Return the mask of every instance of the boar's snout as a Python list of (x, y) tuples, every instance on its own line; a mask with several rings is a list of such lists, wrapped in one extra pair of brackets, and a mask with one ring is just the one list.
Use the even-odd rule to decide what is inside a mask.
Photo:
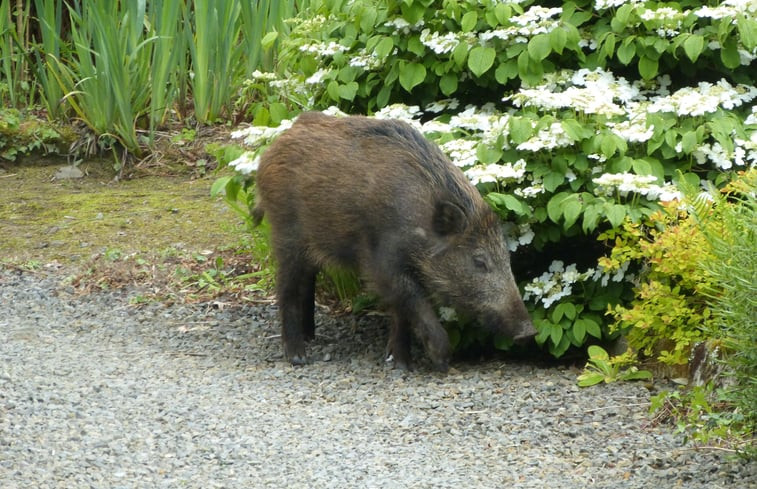
[(534, 337), (538, 333), (530, 320), (524, 320), (519, 323), (519, 332), (514, 335), (512, 339), (517, 344), (522, 346), (528, 344)]
[(501, 315), (489, 314), (480, 317), (481, 324), (496, 333), (502, 334), (512, 339), (517, 344), (522, 346), (528, 344), (538, 332), (529, 318), (514, 318), (510, 317), (504, 318)]

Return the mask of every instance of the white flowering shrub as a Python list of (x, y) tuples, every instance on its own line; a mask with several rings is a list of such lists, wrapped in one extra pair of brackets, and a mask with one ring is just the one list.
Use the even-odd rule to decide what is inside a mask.
[[(291, 107), (293, 99), (302, 108), (366, 114), (407, 120), (438, 145), (478, 188), (506, 223), (516, 276), (522, 280), (524, 295), (540, 332), (536, 340), (558, 358), (570, 348), (611, 337), (603, 313), (631, 296), (636, 262), (606, 270), (598, 263), (608, 248), (596, 238), (626, 221), (640, 222), (660, 208), (660, 203), (679, 199), (678, 182), (696, 186), (706, 181), (722, 187), (734, 173), (757, 165), (757, 69), (757, 8), (755, 2), (734, 0), (703, 6), (701, 2), (579, 1), (546, 7), (532, 1), (470, 0), (352, 0), (295, 22), (280, 54), (280, 75), (264, 84), (267, 95), (275, 85)], [(252, 184), (257, 155), (285, 124), (275, 129), (250, 128), (235, 134), (251, 151), (233, 164), (240, 171), (229, 188), (243, 189)]]

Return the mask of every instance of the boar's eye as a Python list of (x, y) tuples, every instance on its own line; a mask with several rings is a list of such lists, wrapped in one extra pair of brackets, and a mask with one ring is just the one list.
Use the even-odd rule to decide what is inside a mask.
[(474, 265), (478, 271), (484, 272), (488, 272), (489, 270), (489, 266), (485, 257), (481, 256), (473, 256), (473, 261)]

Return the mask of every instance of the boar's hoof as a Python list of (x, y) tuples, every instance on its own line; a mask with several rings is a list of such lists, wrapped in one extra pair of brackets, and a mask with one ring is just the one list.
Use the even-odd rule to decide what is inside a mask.
[(394, 368), (407, 372), (411, 371), (410, 362), (406, 359), (401, 358), (392, 354), (393, 353), (388, 353), (385, 361), (388, 363), (393, 363)]
[(447, 373), (449, 369), (449, 365), (448, 361), (437, 361), (433, 363), (433, 367), (435, 371), (442, 373)]
[(306, 356), (302, 355), (295, 355), (291, 357), (290, 356), (289, 362), (294, 366), (303, 366), (307, 364), (307, 360)]

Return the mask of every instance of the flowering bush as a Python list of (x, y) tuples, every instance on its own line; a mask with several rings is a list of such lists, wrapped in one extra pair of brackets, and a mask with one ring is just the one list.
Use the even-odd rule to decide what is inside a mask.
[[(638, 223), (659, 211), (661, 203), (678, 200), (677, 182), (695, 185), (707, 180), (721, 186), (730, 179), (729, 172), (757, 165), (757, 89), (753, 84), (753, 60), (757, 53), (757, 26), (754, 3), (732, 0), (712, 8), (693, 2), (662, 4), (637, 1), (566, 2), (562, 7), (543, 7), (530, 1), (508, 2), (489, 0), (414, 0), (370, 2), (355, 0), (296, 22), (281, 54), (282, 75), (276, 81), (289, 102), (296, 100), (305, 108), (368, 113), (407, 120), (442, 148), (477, 187), (506, 223), (514, 269), (540, 332), (537, 341), (559, 357), (571, 347), (614, 337), (602, 318), (608, 307), (631, 299), (634, 266), (630, 260), (608, 269), (600, 260), (605, 250), (597, 237), (627, 221)], [(287, 125), (272, 128), (251, 128), (236, 133), (252, 150), (236, 163), (238, 181), (250, 186), (257, 156), (276, 133)]]

